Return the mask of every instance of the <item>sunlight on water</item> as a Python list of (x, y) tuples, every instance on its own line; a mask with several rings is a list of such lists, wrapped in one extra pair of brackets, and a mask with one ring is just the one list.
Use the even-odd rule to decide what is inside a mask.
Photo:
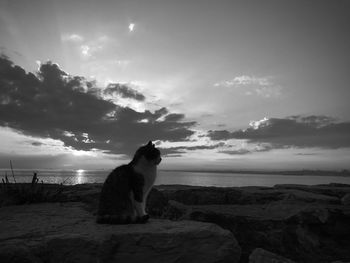
[(75, 179), (74, 182), (75, 180), (74, 184), (80, 184), (84, 183), (84, 176), (85, 170), (81, 169), (77, 170), (76, 171)]

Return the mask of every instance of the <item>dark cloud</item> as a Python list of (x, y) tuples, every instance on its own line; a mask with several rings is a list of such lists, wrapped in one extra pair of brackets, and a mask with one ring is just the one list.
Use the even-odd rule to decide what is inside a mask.
[(243, 155), (253, 153), (249, 150), (245, 149), (241, 149), (237, 150), (225, 150), (219, 151), (219, 153), (223, 153), (231, 155)]
[[(178, 141), (186, 141), (194, 132), (190, 129), (197, 123), (181, 121), (183, 117), (174, 118), (165, 107), (153, 112), (149, 111), (139, 112), (127, 107), (122, 107), (100, 97), (94, 82), (88, 82), (82, 77), (68, 75), (56, 64), (49, 62), (41, 65), (37, 74), (27, 73), (20, 67), (15, 65), (5, 56), (0, 56), (0, 125), (12, 128), (23, 134), (37, 137), (57, 139), (63, 141), (65, 145), (80, 150), (100, 149), (106, 152), (120, 154), (132, 154), (138, 146), (150, 140), (160, 140), (173, 142)], [(168, 113), (171, 117), (167, 118)]]
[(183, 119), (184, 119), (185, 115), (184, 114), (180, 114), (172, 113), (174, 114), (170, 114), (165, 117), (165, 121), (172, 122), (177, 122)]
[(244, 139), (251, 143), (267, 143), (271, 145), (275, 148), (296, 147), (304, 148), (311, 147), (315, 147), (335, 149), (345, 147), (350, 147), (350, 122), (338, 122), (334, 119), (326, 116), (292, 116), (284, 119), (278, 118), (272, 118), (266, 121), (262, 122), (256, 127), (250, 127), (244, 130), (239, 130), (231, 132), (224, 130), (209, 131), (208, 136), (213, 140)]
[(32, 142), (31, 145), (36, 146), (41, 146), (44, 144), (40, 142)]
[(206, 145), (188, 146), (181, 146), (165, 148), (160, 148), (163, 154), (173, 156), (173, 154), (179, 155), (180, 154), (186, 153), (187, 151), (204, 150), (217, 149), (217, 148), (225, 146), (225, 144), (224, 142), (220, 142), (212, 145)]
[(229, 150), (231, 149), (225, 150), (221, 150), (217, 152), (222, 153), (223, 153), (231, 155), (242, 155), (254, 153), (259, 152), (266, 152), (271, 150), (273, 146), (265, 144), (263, 145), (259, 144), (251, 149), (243, 148), (235, 150)]
[(141, 93), (134, 89), (123, 84), (113, 83), (114, 84), (109, 84), (105, 90), (104, 89), (104, 94), (109, 95), (119, 95), (124, 98), (129, 98), (134, 99), (138, 101), (143, 101), (145, 100), (145, 96)]
[(303, 156), (310, 156), (319, 155), (316, 153), (297, 153), (294, 155)]

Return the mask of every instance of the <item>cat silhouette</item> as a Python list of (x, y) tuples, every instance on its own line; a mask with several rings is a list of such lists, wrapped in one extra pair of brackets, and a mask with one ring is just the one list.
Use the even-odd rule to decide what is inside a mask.
[(149, 143), (139, 148), (134, 155), (132, 161), (128, 164), (122, 165), (114, 169), (107, 177), (103, 185), (100, 196), (96, 222), (102, 224), (119, 224), (142, 223), (146, 223), (150, 217), (146, 212), (146, 202), (148, 195), (154, 184), (157, 174), (157, 166), (161, 161), (161, 156), (160, 152), (150, 140)]

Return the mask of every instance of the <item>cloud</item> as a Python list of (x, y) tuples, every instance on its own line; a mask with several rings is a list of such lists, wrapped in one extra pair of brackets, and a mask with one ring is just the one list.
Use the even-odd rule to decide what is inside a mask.
[(294, 155), (303, 156), (310, 156), (319, 155), (316, 153), (297, 153)]
[(213, 85), (216, 87), (223, 87), (230, 88), (232, 87), (237, 89), (242, 88), (243, 93), (248, 96), (254, 95), (266, 98), (276, 98), (282, 96), (282, 86), (278, 85), (273, 82), (271, 77), (259, 77), (244, 75), (238, 76), (230, 80), (226, 80), (218, 82)]
[(169, 155), (173, 156), (174, 154), (178, 156), (179, 154), (183, 154), (189, 151), (204, 150), (210, 150), (219, 148), (225, 146), (225, 144), (224, 142), (220, 142), (215, 144), (209, 145), (202, 145), (188, 146), (184, 146), (170, 147), (164, 148), (160, 147), (161, 150), (164, 155)]
[(292, 147), (303, 148), (316, 147), (334, 149), (346, 147), (350, 147), (350, 122), (338, 122), (334, 119), (326, 116), (291, 116), (286, 118), (265, 118), (260, 121), (254, 121), (250, 123), (250, 127), (244, 130), (239, 130), (231, 132), (226, 130), (217, 130), (208, 132), (208, 136), (213, 140), (245, 139), (250, 143), (268, 143), (274, 148), (288, 148)]
[(104, 94), (113, 96), (115, 95), (119, 95), (123, 98), (127, 98), (134, 99), (138, 101), (143, 101), (145, 100), (145, 96), (141, 93), (134, 89), (124, 84), (114, 83), (110, 83), (112, 84), (108, 84), (107, 88), (104, 90)]
[(86, 57), (88, 57), (92, 56), (91, 52), (91, 48), (87, 45), (81, 45), (80, 50), (81, 48), (81, 54)]
[(94, 57), (99, 52), (100, 52), (105, 49), (106, 45), (110, 42), (112, 41), (112, 39), (104, 35), (89, 41), (78, 41), (81, 42), (79, 47), (81, 55), (86, 59)]
[(131, 61), (129, 60), (123, 59), (125, 60), (114, 60), (110, 62), (110, 63), (119, 67), (124, 68), (128, 66), (129, 64), (130, 66)]
[(64, 42), (72, 42), (76, 43), (83, 42), (84, 40), (84, 39), (81, 35), (75, 34), (64, 34), (62, 35), (61, 36), (61, 40)]
[(217, 151), (220, 153), (222, 153), (232, 155), (243, 155), (255, 153), (260, 152), (265, 152), (269, 151), (273, 149), (271, 145), (265, 144), (257, 144), (255, 145), (251, 144), (247, 144), (249, 145), (245, 145), (245, 147), (234, 149), (228, 149)]
[(222, 81), (214, 84), (214, 86), (220, 86), (229, 87), (236, 86), (234, 87), (243, 86), (253, 85), (266, 86), (271, 85), (269, 78), (265, 77), (260, 77), (260, 78), (252, 76), (242, 75), (243, 76), (238, 76), (236, 77), (231, 80)]
[(236, 150), (225, 150), (219, 151), (219, 153), (223, 153), (231, 155), (243, 155), (252, 153), (252, 151), (245, 149), (240, 149)]
[(180, 114), (172, 113), (174, 114), (169, 114), (165, 117), (165, 121), (172, 122), (177, 122), (183, 119), (184, 119), (185, 115), (184, 114)]
[(39, 146), (44, 145), (42, 144), (44, 143), (40, 142), (35, 141), (35, 142), (30, 143), (34, 146)]
[[(190, 129), (195, 126), (197, 122), (187, 122), (179, 118), (177, 120), (164, 118), (171, 113), (165, 108), (161, 108), (152, 112), (147, 110), (139, 112), (127, 107), (123, 107), (101, 97), (94, 82), (87, 81), (82, 77), (72, 76), (63, 71), (58, 65), (50, 62), (42, 64), (36, 74), (26, 72), (20, 67), (15, 65), (5, 56), (0, 56), (0, 125), (14, 129), (23, 134), (35, 137), (56, 139), (62, 141), (64, 145), (73, 149), (89, 151), (95, 149), (109, 153), (130, 155), (134, 153), (135, 149), (149, 140), (178, 141), (187, 141), (194, 132)], [(141, 93), (130, 93), (137, 98), (143, 98)], [(128, 96), (127, 89), (121, 89), (122, 94)]]

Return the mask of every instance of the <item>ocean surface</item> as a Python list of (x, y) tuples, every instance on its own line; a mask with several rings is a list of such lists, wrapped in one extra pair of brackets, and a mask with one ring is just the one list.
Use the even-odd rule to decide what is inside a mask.
[[(277, 184), (299, 184), (310, 185), (336, 183), (350, 184), (350, 177), (340, 176), (327, 176), (305, 175), (289, 175), (267, 174), (258, 174), (226, 173), (196, 172), (170, 171), (158, 171), (158, 176), (156, 181), (156, 185), (160, 185), (164, 184), (171, 185), (176, 184), (202, 186), (215, 186), (220, 187), (243, 186), (273, 186)], [(14, 170), (14, 178), (12, 175), (11, 170), (0, 169), (0, 178), (5, 178), (6, 173), (10, 182), (14, 182), (15, 177), (16, 182), (31, 182), (34, 171), (37, 173), (39, 181), (43, 181), (45, 183), (55, 183), (68, 185), (90, 183), (103, 183), (111, 170), (39, 170), (35, 171), (31, 170)]]

